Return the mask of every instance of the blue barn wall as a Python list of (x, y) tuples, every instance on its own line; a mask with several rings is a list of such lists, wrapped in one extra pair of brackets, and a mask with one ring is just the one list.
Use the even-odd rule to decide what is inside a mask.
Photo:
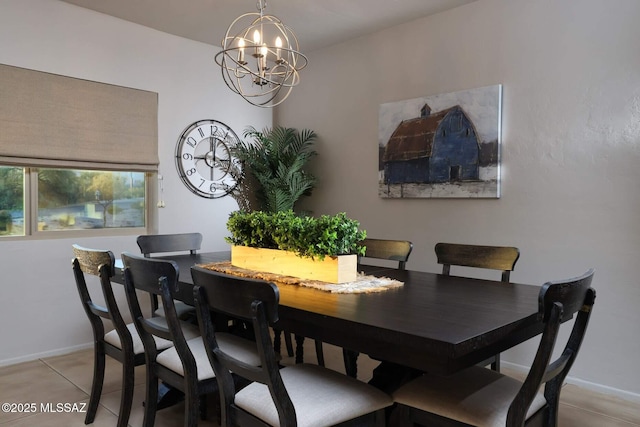
[[(479, 179), (479, 145), (471, 122), (461, 108), (457, 107), (447, 114), (438, 128), (435, 136), (429, 168), (429, 182), (436, 183), (448, 182), (452, 180), (466, 181)], [(457, 177), (454, 175), (453, 169), (458, 169)]]
[(385, 164), (384, 170), (385, 184), (419, 183), (429, 183), (429, 171), (430, 167), (428, 158), (421, 158), (402, 161), (390, 161)]

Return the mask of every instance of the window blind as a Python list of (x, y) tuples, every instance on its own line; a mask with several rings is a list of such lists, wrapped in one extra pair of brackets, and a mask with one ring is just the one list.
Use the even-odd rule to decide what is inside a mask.
[(158, 163), (158, 140), (157, 129), (158, 93), (58, 75), (0, 64), (0, 163), (19, 166), (63, 167), (78, 169), (157, 171)]

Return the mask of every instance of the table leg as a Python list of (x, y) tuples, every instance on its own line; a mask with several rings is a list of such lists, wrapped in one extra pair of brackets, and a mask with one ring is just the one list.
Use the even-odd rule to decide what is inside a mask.
[(294, 351), (292, 342), (291, 338), (291, 334), (287, 332), (284, 332), (285, 344), (287, 351), (288, 356), (290, 356), (290, 357), (294, 355)]
[(273, 330), (274, 334), (273, 345), (275, 353), (280, 354), (281, 348), (281, 337), (282, 331), (280, 330), (275, 329)]
[(305, 337), (301, 336), (295, 335), (296, 346), (295, 363), (298, 364), (303, 363), (304, 359), (304, 351), (303, 346)]
[(412, 368), (385, 361), (381, 361), (381, 363), (374, 369), (372, 378), (369, 382), (369, 384), (389, 394), (391, 394), (402, 385), (415, 378), (423, 374), (423, 372)]

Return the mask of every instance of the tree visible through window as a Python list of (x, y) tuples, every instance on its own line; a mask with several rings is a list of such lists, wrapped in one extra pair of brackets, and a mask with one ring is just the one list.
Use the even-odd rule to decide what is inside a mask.
[(24, 168), (18, 167), (0, 167), (0, 236), (15, 235), (24, 235)]
[(83, 171), (59, 169), (41, 169), (38, 174), (38, 230), (45, 231), (76, 229), (145, 227), (145, 173), (139, 172)]
[[(29, 169), (14, 167), (0, 167), (0, 236), (31, 234), (35, 232), (43, 232), (72, 230), (129, 228), (146, 227), (146, 178), (144, 172), (122, 172), (58, 169), (38, 169), (30, 176), (37, 181), (37, 205), (30, 208), (24, 206), (30, 199), (25, 192), (25, 171), (29, 174)], [(33, 224), (32, 230), (25, 229), (25, 211), (34, 213), (27, 215)]]

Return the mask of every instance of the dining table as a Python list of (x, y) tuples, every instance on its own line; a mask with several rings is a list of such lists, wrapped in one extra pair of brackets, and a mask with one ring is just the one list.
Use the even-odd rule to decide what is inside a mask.
[[(333, 293), (298, 285), (279, 284), (279, 319), (273, 326), (301, 337), (311, 338), (397, 365), (441, 375), (448, 375), (483, 361), (540, 334), (543, 328), (543, 319), (539, 316), (538, 301), (541, 286), (445, 275), (423, 271), (403, 270), (372, 266), (358, 266), (360, 271), (376, 276), (392, 278), (402, 282), (402, 286), (380, 292), (364, 293)], [(179, 270), (179, 285), (173, 297), (193, 306), (193, 283), (190, 271), (191, 266), (230, 260), (230, 251), (222, 251), (158, 257), (154, 258), (175, 261)], [(116, 262), (115, 282), (123, 283), (121, 262)]]

